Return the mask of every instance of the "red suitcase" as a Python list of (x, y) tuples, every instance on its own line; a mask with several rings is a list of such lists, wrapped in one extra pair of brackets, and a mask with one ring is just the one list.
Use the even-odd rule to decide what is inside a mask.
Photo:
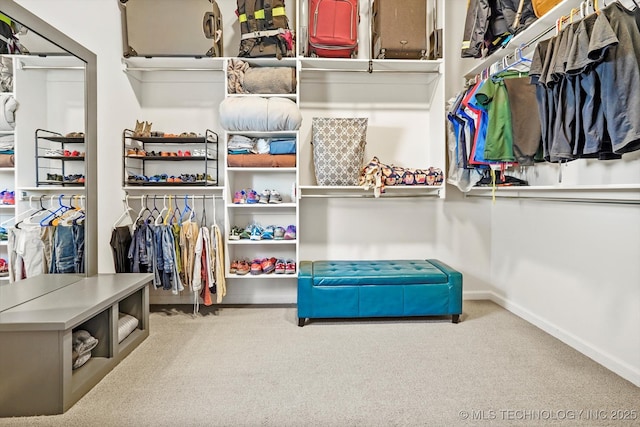
[(357, 57), (358, 41), (358, 25), (359, 19), (358, 0), (309, 0), (309, 32), (308, 36), (309, 42), (309, 55), (311, 56), (341, 58)]

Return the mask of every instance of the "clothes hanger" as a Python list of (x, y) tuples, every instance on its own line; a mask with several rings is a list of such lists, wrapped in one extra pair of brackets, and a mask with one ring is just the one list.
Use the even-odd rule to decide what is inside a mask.
[(188, 203), (188, 195), (185, 195), (184, 197), (185, 207), (180, 217), (180, 225), (182, 224), (184, 220), (184, 216), (189, 212), (189, 214), (192, 210)]
[(169, 201), (167, 214), (165, 216), (163, 223), (164, 225), (168, 225), (169, 223), (170, 216), (173, 214), (172, 201), (172, 195), (169, 195), (168, 197), (168, 201)]
[[(49, 223), (46, 225), (51, 225), (55, 226), (60, 225), (61, 220), (62, 220), (65, 213), (73, 209), (71, 206), (67, 206), (62, 203), (64, 195), (60, 194), (58, 198), (58, 202), (59, 206), (54, 213), (53, 218), (49, 218)], [(42, 223), (44, 220), (40, 222), (42, 226)]]
[(162, 225), (164, 212), (168, 210), (167, 206), (166, 201), (167, 196), (165, 194), (163, 197), (163, 207), (161, 211), (158, 214), (154, 222), (154, 225), (158, 226)]
[(153, 201), (153, 209), (149, 210), (148, 209), (149, 214), (146, 218), (145, 221), (149, 222), (154, 222), (156, 218), (154, 215), (154, 212), (156, 215), (160, 214), (160, 210), (157, 208), (156, 203), (157, 198), (154, 194)]
[[(188, 221), (190, 221), (190, 222), (194, 220), (196, 216), (195, 214), (195, 210), (193, 209), (191, 209), (191, 211), (190, 216)], [(192, 199), (192, 205), (195, 206), (195, 196), (193, 195), (191, 195)]]
[(171, 218), (170, 223), (170, 224), (174, 224), (175, 222), (179, 223), (180, 217), (182, 213), (180, 209), (178, 204), (178, 200), (177, 196), (174, 196), (175, 208), (175, 209)]
[(207, 226), (206, 204), (206, 196), (203, 196), (203, 201), (202, 205), (203, 205), (202, 211), (202, 215), (201, 226), (202, 227), (206, 228)]
[(38, 209), (34, 207), (32, 203), (33, 201), (33, 195), (29, 195), (29, 209), (26, 211), (21, 213), (21, 214), (13, 216), (13, 217), (0, 223), (0, 227), (3, 227), (7, 225), (14, 220), (15, 224), (13, 225), (17, 227), (18, 223), (22, 221), (22, 219), (20, 220), (17, 219), (22, 216), (22, 217), (26, 218), (30, 215), (38, 211)]
[(125, 194), (125, 200), (123, 201), (124, 205), (124, 212), (120, 216), (114, 223), (112, 228), (116, 228), (119, 226), (130, 226), (133, 222), (129, 213), (134, 210), (129, 206), (128, 194)]

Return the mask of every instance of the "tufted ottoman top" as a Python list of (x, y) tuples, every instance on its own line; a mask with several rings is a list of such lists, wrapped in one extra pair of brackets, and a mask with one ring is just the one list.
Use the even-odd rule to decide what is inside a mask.
[(361, 260), (353, 261), (341, 260), (339, 261), (314, 261), (312, 265), (313, 286), (343, 286), (366, 285), (386, 285), (425, 284), (448, 283), (448, 275), (426, 260)]

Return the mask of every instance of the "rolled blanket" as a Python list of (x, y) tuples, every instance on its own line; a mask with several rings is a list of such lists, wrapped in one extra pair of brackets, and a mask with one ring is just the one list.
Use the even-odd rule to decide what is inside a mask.
[(245, 93), (243, 86), (244, 78), (246, 70), (250, 68), (249, 64), (239, 59), (232, 58), (229, 61), (227, 69), (227, 84), (228, 88), (227, 92), (230, 94), (238, 94)]
[(302, 116), (296, 103), (290, 99), (275, 97), (271, 98), (255, 97), (231, 97), (224, 100), (220, 105), (220, 123), (223, 128), (229, 131), (280, 131), (295, 130), (299, 129), (302, 122)]

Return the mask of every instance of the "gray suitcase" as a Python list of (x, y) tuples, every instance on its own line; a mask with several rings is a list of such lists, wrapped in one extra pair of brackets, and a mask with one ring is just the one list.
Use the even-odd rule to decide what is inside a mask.
[(121, 20), (123, 39), (123, 57), (158, 57), (162, 56), (187, 57), (223, 57), (222, 17), (216, 0), (118, 0), (121, 12)]

